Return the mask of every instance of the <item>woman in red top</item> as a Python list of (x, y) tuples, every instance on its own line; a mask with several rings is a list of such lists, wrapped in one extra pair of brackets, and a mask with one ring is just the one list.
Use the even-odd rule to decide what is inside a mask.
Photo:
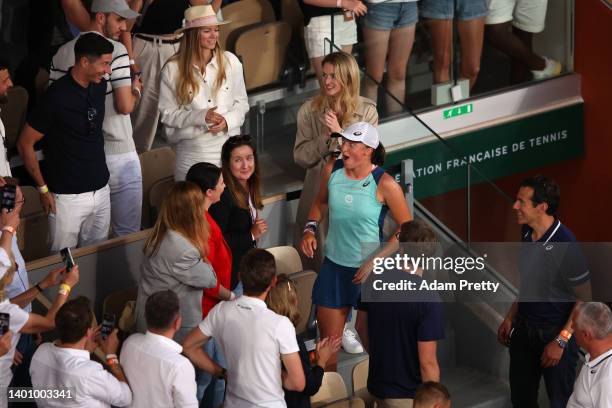
[[(195, 183), (203, 190), (204, 198), (205, 215), (210, 227), (208, 246), (209, 244), (208, 259), (217, 275), (217, 287), (203, 290), (202, 305), (203, 319), (216, 304), (223, 300), (233, 300), (236, 296), (230, 291), (232, 266), (232, 252), (224, 238), (220, 228), (208, 211), (210, 206), (219, 201), (225, 186), (220, 168), (210, 163), (202, 162), (194, 165), (190, 168), (186, 176), (186, 180)], [(197, 394), (198, 400), (203, 402), (203, 406), (210, 406), (217, 407), (223, 403), (225, 384), (223, 380), (214, 378), (202, 370), (196, 370)], [(205, 350), (212, 359), (222, 366), (226, 367), (225, 359), (215, 339), (211, 339), (205, 346)]]
[(200, 162), (192, 166), (187, 173), (186, 180), (197, 184), (203, 191), (205, 198), (204, 206), (206, 210), (205, 215), (210, 227), (208, 259), (214, 270), (217, 276), (217, 287), (204, 290), (204, 295), (202, 298), (202, 305), (203, 319), (207, 314), (220, 300), (231, 300), (235, 297), (229, 289), (231, 280), (232, 258), (232, 254), (228, 245), (223, 236), (221, 229), (209, 213), (208, 210), (211, 205), (219, 201), (225, 187), (220, 168), (213, 164), (204, 162)]

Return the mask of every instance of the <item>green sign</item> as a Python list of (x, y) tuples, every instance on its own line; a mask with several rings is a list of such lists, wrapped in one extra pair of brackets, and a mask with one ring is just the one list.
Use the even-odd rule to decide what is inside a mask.
[[(488, 179), (492, 180), (584, 155), (583, 114), (583, 104), (577, 104), (503, 124), (446, 139), (452, 150), (438, 140), (389, 153), (385, 161), (385, 167), (392, 174), (399, 173), (401, 161), (407, 158), (413, 159), (415, 176), (414, 189), (416, 199), (421, 199), (466, 187), (467, 165), (468, 161)], [(480, 183), (484, 180), (472, 169), (471, 176), (472, 184)]]
[(454, 107), (443, 111), (443, 119), (447, 119), (471, 113), (473, 112), (473, 106), (470, 102), (470, 104), (459, 106)]

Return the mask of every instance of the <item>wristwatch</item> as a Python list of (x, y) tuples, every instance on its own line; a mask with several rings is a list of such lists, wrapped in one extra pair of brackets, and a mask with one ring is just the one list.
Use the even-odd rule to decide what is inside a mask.
[(568, 341), (560, 336), (556, 338), (556, 341), (560, 348), (564, 349), (567, 347)]
[(225, 379), (227, 375), (227, 369), (223, 367), (221, 373), (217, 374), (217, 378), (221, 379)]

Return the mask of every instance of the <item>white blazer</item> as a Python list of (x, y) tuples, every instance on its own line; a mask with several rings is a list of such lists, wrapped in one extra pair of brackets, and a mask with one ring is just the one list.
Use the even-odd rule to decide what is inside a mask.
[[(177, 155), (176, 159), (175, 180), (184, 180), (186, 173), (192, 165), (198, 162), (206, 161), (220, 166), (221, 147), (229, 136), (238, 135), (246, 114), (249, 110), (248, 100), (244, 81), (242, 65), (236, 56), (226, 50), (224, 54), (226, 62), (225, 68), (226, 78), (215, 96), (212, 91), (218, 68), (216, 56), (207, 64), (204, 77), (200, 72), (198, 68), (194, 66), (196, 76), (200, 81), (199, 91), (190, 104), (181, 106), (176, 99), (176, 88), (178, 80), (178, 66), (177, 61), (170, 61), (162, 68), (159, 101), (159, 110), (167, 141), (172, 145)], [(209, 132), (205, 120), (208, 109), (216, 106), (216, 111), (225, 118), (229, 129), (225, 132), (220, 132), (215, 135)]]

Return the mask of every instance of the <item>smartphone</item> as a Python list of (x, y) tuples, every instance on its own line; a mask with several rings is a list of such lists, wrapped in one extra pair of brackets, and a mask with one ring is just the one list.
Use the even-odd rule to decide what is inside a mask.
[(71, 254), (70, 248), (62, 248), (60, 252), (62, 259), (65, 264), (66, 268), (66, 272), (70, 272), (70, 271), (75, 264), (74, 260)]
[(105, 313), (104, 312), (103, 317), (100, 334), (101, 332), (102, 339), (106, 339), (112, 332), (115, 326), (115, 322), (116, 316), (113, 314)]
[(7, 331), (9, 331), (10, 318), (10, 314), (6, 313), (0, 313), (0, 336), (4, 335)]
[(11, 184), (6, 184), (0, 188), (0, 209), (7, 209), (9, 213), (14, 209), (15, 205), (16, 197), (16, 186)]

